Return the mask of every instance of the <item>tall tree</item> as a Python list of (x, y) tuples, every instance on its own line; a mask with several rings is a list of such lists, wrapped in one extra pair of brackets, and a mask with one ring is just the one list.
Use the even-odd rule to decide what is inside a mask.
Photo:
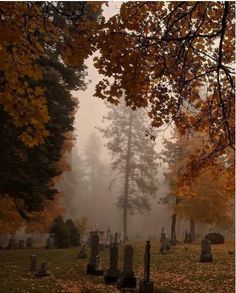
[(116, 176), (115, 180), (118, 181), (118, 187), (122, 186), (120, 191), (120, 195), (118, 199), (118, 205), (123, 211), (123, 232), (124, 240), (127, 240), (128, 236), (128, 212), (133, 213), (136, 209), (140, 212), (146, 209), (150, 209), (149, 198), (151, 196), (155, 196), (157, 189), (157, 172), (158, 166), (156, 161), (157, 155), (154, 149), (155, 142), (145, 135), (148, 128), (143, 111), (134, 111), (124, 106), (120, 105), (115, 107), (111, 107), (108, 115), (103, 119), (110, 123), (107, 128), (101, 129), (100, 130), (108, 140), (107, 147), (111, 153), (112, 161), (112, 168), (115, 172)]

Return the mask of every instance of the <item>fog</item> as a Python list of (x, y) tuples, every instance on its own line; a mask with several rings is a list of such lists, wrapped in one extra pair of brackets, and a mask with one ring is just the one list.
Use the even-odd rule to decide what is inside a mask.
[[(59, 187), (63, 194), (62, 204), (66, 210), (65, 217), (75, 219), (85, 217), (89, 220), (89, 229), (99, 228), (98, 229), (106, 230), (109, 225), (113, 232), (122, 232), (122, 211), (116, 205), (118, 194), (109, 188), (112, 177), (112, 172), (110, 168), (111, 158), (105, 146), (106, 141), (95, 128), (103, 126), (102, 121), (103, 116), (107, 114), (107, 107), (103, 100), (93, 96), (95, 91), (95, 86), (102, 77), (93, 66), (93, 55), (86, 62), (88, 75), (85, 77), (88, 84), (86, 91), (79, 91), (72, 93), (79, 99), (79, 109), (75, 117), (75, 131), (74, 133), (76, 138), (72, 152), (68, 158), (71, 162), (71, 171), (64, 174)], [(155, 199), (151, 199), (151, 211), (146, 211), (141, 214), (136, 214), (128, 217), (128, 233), (130, 237), (139, 238), (146, 238), (150, 236), (158, 237), (163, 226), (168, 234), (170, 233), (171, 211), (164, 205), (159, 203), (161, 197), (165, 196), (168, 190), (168, 186), (164, 179), (165, 166), (163, 165), (159, 168), (158, 175), (159, 188)], [(101, 150), (99, 159), (102, 170), (97, 176), (96, 181), (99, 186), (95, 185), (96, 192), (89, 190), (86, 191), (86, 175), (81, 180), (81, 173), (86, 164), (87, 143), (92, 133), (99, 137), (101, 144)], [(104, 15), (107, 19), (119, 10), (120, 2), (110, 2), (108, 7), (104, 6)], [(158, 154), (163, 149), (162, 142), (163, 137), (170, 137), (171, 128), (169, 128), (158, 134), (155, 148)], [(189, 228), (185, 222), (177, 221), (177, 233), (182, 236), (185, 230)]]

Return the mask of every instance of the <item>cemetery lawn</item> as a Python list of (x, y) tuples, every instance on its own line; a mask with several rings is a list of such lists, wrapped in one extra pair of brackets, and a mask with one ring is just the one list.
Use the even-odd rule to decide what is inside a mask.
[[(0, 250), (0, 293), (34, 292), (45, 293), (49, 292), (82, 293), (94, 293), (98, 292), (111, 293), (119, 292), (115, 286), (111, 286), (104, 285), (103, 277), (87, 276), (86, 271), (87, 259), (78, 259), (78, 253), (79, 249), (74, 248), (72, 249), (55, 249), (51, 250), (41, 249)], [(175, 247), (166, 255), (159, 254), (159, 243), (153, 242), (151, 245), (151, 278), (154, 282), (155, 288), (155, 292), (165, 293), (166, 292), (184, 292), (188, 293), (192, 292), (201, 293), (217, 292), (234, 293), (234, 255), (229, 255), (228, 250), (234, 250), (234, 244), (233, 242), (222, 245), (212, 245), (213, 263), (199, 263), (200, 247), (200, 243), (190, 244), (188, 254), (184, 255), (184, 244), (179, 244)], [(131, 242), (134, 246), (134, 269), (137, 279), (137, 285), (143, 274), (143, 254), (145, 242), (137, 241), (139, 242)], [(42, 261), (46, 261), (50, 275), (51, 276), (39, 279), (35, 278), (29, 269), (29, 261), (32, 254), (37, 254), (37, 266)], [(101, 250), (102, 264), (103, 268), (107, 268), (109, 259), (109, 249)], [(123, 246), (119, 246), (119, 256), (120, 268), (122, 264)], [(138, 292), (137, 288), (136, 290), (128, 290), (122, 292)]]

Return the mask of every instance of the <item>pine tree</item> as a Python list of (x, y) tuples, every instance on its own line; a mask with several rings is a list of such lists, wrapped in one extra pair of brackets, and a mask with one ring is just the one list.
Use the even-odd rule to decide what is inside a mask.
[(108, 127), (99, 129), (108, 140), (107, 147), (111, 154), (112, 160), (112, 168), (116, 174), (114, 179), (121, 188), (118, 200), (118, 205), (123, 211), (123, 232), (124, 240), (127, 240), (128, 236), (128, 213), (133, 213), (137, 211), (141, 212), (150, 209), (150, 204), (149, 200), (150, 196), (155, 196), (157, 189), (157, 175), (158, 165), (156, 161), (157, 155), (154, 149), (155, 143), (147, 134), (147, 124), (143, 111), (138, 110), (134, 111), (121, 105), (115, 107), (109, 106), (110, 110), (108, 114), (104, 119), (109, 123)]

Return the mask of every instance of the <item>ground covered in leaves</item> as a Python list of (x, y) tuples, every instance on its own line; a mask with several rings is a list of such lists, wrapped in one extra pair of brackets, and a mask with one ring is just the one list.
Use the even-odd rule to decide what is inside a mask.
[[(55, 250), (37, 249), (23, 249), (21, 250), (0, 250), (0, 293), (16, 292), (34, 292), (45, 293), (49, 292), (80, 293), (96, 293), (98, 292), (111, 293), (121, 292), (114, 286), (105, 286), (102, 277), (87, 276), (86, 271), (87, 259), (78, 259), (78, 249), (59, 249)], [(234, 256), (228, 254), (228, 250), (234, 250), (234, 243), (227, 243), (223, 245), (212, 245), (213, 263), (199, 263), (200, 243), (196, 243), (189, 245), (189, 249), (187, 255), (184, 254), (184, 244), (179, 244), (175, 247), (166, 255), (159, 254), (159, 243), (153, 241), (151, 249), (152, 256), (151, 271), (151, 277), (155, 285), (155, 292), (165, 293), (168, 292), (184, 292), (188, 293), (192, 292), (201, 293), (215, 292), (234, 293)], [(37, 265), (42, 261), (46, 261), (50, 276), (38, 280), (30, 271), (29, 261), (32, 254), (37, 254)], [(134, 264), (134, 269), (138, 282), (142, 278), (143, 272), (143, 254), (145, 242), (133, 242), (135, 251)], [(109, 248), (101, 251), (103, 269), (107, 269), (109, 257)], [(119, 249), (120, 259), (120, 267), (122, 267), (123, 248), (121, 244)], [(122, 292), (139, 292), (137, 290), (127, 290)]]

